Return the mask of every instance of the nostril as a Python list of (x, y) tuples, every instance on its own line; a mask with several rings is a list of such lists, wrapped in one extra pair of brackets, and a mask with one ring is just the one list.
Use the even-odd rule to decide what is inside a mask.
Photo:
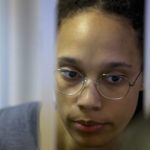
[(79, 104), (78, 106), (81, 111), (99, 111), (100, 109), (100, 107), (98, 106), (87, 105), (83, 105)]

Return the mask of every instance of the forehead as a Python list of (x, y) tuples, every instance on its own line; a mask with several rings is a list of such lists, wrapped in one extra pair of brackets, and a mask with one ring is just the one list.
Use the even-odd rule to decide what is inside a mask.
[(60, 25), (59, 35), (63, 32), (61, 31), (65, 31), (65, 30), (69, 32), (70, 31), (75, 29), (73, 28), (75, 28), (81, 32), (81, 31), (84, 33), (91, 30), (88, 29), (92, 29), (93, 33), (95, 28), (98, 32), (99, 31), (101, 30), (97, 30), (103, 27), (110, 28), (112, 32), (113, 31), (115, 32), (116, 28), (118, 32), (123, 32), (124, 30), (124, 33), (128, 31), (130, 34), (134, 34), (135, 32), (128, 20), (123, 17), (117, 15), (111, 14), (109, 14), (103, 11), (97, 10), (89, 10), (81, 12), (80, 12), (76, 14), (71, 17), (71, 16), (68, 18), (63, 20), (61, 27)]
[[(65, 20), (60, 28), (58, 35), (58, 49), (57, 53), (58, 57), (64, 56), (73, 57), (77, 57), (83, 59), (83, 56), (89, 59), (89, 61), (92, 57), (95, 58), (95, 61), (105, 60), (106, 58), (107, 57), (114, 59), (118, 58), (117, 56), (118, 52), (120, 57), (124, 55), (128, 58), (127, 54), (128, 55), (136, 57), (137, 55), (139, 60), (139, 53), (137, 41), (136, 33), (128, 21), (123, 18), (118, 17), (113, 15), (109, 15), (99, 11), (90, 11), (88, 12), (83, 12), (74, 16), (71, 18)], [(129, 59), (133, 59), (131, 58), (129, 57)]]

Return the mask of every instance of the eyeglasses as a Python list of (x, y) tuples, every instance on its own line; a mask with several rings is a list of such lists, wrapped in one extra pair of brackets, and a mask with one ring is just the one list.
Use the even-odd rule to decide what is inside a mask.
[[(128, 78), (124, 75), (118, 74), (111, 74), (113, 73), (106, 74), (102, 74), (97, 80), (95, 83), (96, 88), (99, 93), (100, 94), (104, 97), (108, 99), (115, 100), (119, 100), (124, 98), (128, 93), (130, 89), (130, 88), (134, 86), (141, 73), (141, 71), (140, 71), (133, 82), (131, 83)], [(65, 95), (72, 96), (77, 94), (83, 90), (86, 87), (88, 79), (81, 73), (80, 72), (69, 68), (64, 67), (56, 70), (56, 83), (57, 91)]]

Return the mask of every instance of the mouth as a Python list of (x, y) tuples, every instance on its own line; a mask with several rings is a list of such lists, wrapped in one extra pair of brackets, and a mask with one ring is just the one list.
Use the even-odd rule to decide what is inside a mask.
[(79, 132), (90, 133), (94, 133), (99, 132), (103, 130), (104, 130), (105, 126), (106, 128), (107, 123), (102, 122), (98, 122), (90, 120), (85, 121), (87, 120), (79, 120), (77, 121), (72, 121), (73, 125), (73, 126), (75, 129), (76, 130), (81, 131)]

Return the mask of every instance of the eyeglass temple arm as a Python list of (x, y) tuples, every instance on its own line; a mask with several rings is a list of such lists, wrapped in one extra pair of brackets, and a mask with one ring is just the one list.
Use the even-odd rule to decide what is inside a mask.
[(142, 70), (141, 70), (133, 82), (134, 83), (129, 83), (129, 86), (134, 86), (137, 80), (141, 74), (142, 72)]

